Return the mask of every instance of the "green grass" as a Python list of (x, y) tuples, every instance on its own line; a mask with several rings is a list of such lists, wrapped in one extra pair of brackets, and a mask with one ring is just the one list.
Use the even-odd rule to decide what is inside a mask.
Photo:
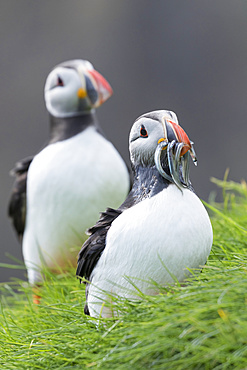
[(144, 296), (141, 302), (116, 301), (122, 316), (105, 320), (95, 320), (83, 314), (84, 296), (84, 287), (75, 279), (73, 271), (57, 276), (50, 275), (42, 290), (42, 300), (40, 306), (33, 305), (31, 288), (19, 281), (1, 285), (0, 334), (0, 368), (9, 369), (148, 369), (247, 369), (247, 191), (246, 183), (238, 184), (231, 182), (212, 180), (223, 188), (224, 201), (221, 205), (210, 202), (209, 208), (214, 230), (214, 242), (211, 254), (207, 264), (202, 273), (192, 279), (187, 286), (176, 286), (168, 288), (160, 288), (160, 294), (156, 296)]

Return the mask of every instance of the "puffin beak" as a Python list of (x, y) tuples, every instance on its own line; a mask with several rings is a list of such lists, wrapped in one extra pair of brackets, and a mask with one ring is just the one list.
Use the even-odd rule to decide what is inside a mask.
[(106, 101), (113, 93), (113, 91), (110, 85), (106, 80), (100, 73), (95, 70), (88, 70), (88, 73), (93, 81), (92, 81), (95, 86), (96, 84), (96, 89), (98, 93), (98, 98), (96, 102), (94, 103), (93, 107), (96, 108), (98, 107)]
[[(165, 119), (163, 122), (164, 132), (164, 138), (160, 138), (158, 141), (158, 145), (155, 152), (155, 164), (160, 174), (169, 181), (175, 183), (179, 189), (189, 186), (189, 153), (195, 165), (197, 165), (197, 161), (195, 152), (193, 146), (193, 142), (190, 141), (188, 136), (182, 128), (176, 123), (170, 120)], [(161, 162), (161, 156), (162, 150), (167, 150), (167, 157), (170, 174), (167, 173), (163, 168)]]
[(183, 146), (180, 154), (181, 158), (188, 150), (190, 150), (192, 146), (190, 141), (186, 133), (182, 128), (181, 126), (174, 122), (169, 120), (166, 120), (168, 126), (169, 124), (176, 138), (176, 141), (183, 144)]

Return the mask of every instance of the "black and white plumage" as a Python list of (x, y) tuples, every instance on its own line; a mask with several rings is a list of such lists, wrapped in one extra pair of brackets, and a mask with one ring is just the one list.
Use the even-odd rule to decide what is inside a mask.
[(102, 304), (108, 300), (108, 293), (124, 297), (131, 298), (138, 296), (135, 286), (145, 294), (155, 294), (155, 286), (153, 282), (163, 285), (174, 283), (174, 278), (181, 282), (189, 276), (189, 269), (200, 269), (206, 262), (211, 249), (213, 236), (210, 220), (204, 207), (194, 192), (189, 179), (189, 169), (188, 162), (190, 154), (196, 164), (196, 158), (192, 143), (182, 128), (178, 124), (176, 115), (170, 111), (161, 110), (148, 113), (141, 116), (135, 121), (130, 133), (129, 144), (130, 154), (134, 176), (133, 188), (121, 206), (116, 210), (109, 208), (103, 213), (96, 225), (89, 230), (91, 236), (84, 244), (79, 254), (77, 272), (77, 276), (84, 278), (88, 281), (86, 291), (87, 302), (84, 310), (86, 314), (97, 317), (101, 315), (105, 317), (110, 316), (114, 313), (114, 308)]
[(112, 90), (105, 78), (95, 70), (90, 62), (83, 60), (72, 60), (57, 65), (48, 76), (45, 86), (45, 100), (47, 109), (50, 115), (50, 135), (48, 144), (36, 155), (18, 162), (12, 172), (16, 177), (9, 205), (9, 213), (19, 238), (22, 242), (24, 259), (28, 272), (29, 281), (33, 284), (43, 280), (40, 271), (42, 264), (51, 269), (63, 268), (68, 264), (75, 264), (79, 245), (87, 239), (85, 231), (97, 221), (100, 212), (110, 204), (114, 207), (118, 207), (128, 194), (130, 183), (128, 170), (123, 160), (115, 148), (103, 135), (96, 119), (95, 109), (111, 96)]

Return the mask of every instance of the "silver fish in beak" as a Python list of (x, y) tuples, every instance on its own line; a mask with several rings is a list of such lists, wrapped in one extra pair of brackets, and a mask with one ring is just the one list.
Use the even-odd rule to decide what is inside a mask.
[[(188, 137), (184, 130), (176, 123), (170, 120), (164, 120), (163, 127), (164, 125), (164, 136), (158, 140), (158, 144), (155, 153), (155, 163), (156, 167), (161, 175), (169, 181), (175, 183), (179, 189), (189, 187), (189, 154), (192, 159), (194, 164), (197, 165), (197, 159), (195, 151), (193, 147), (193, 143)], [(163, 165), (164, 161), (162, 161), (163, 151), (167, 152), (166, 153), (166, 158), (167, 164), (166, 169), (168, 166), (169, 172), (168, 174), (166, 170)]]

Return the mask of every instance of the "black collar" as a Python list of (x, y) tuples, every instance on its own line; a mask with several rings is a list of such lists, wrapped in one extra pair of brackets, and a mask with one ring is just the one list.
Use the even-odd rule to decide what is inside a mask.
[(127, 198), (124, 202), (118, 209), (123, 210), (131, 207), (143, 200), (147, 198), (150, 198), (157, 194), (169, 186), (170, 182), (161, 176), (156, 167), (157, 166), (149, 167), (144, 167), (139, 165), (133, 168), (134, 175), (134, 179), (132, 188)]
[(98, 123), (95, 113), (90, 112), (81, 115), (70, 117), (55, 117), (50, 114), (50, 136), (48, 144), (50, 144), (68, 139), (80, 133), (90, 126), (94, 126), (97, 130), (99, 132), (103, 135), (103, 133)]

